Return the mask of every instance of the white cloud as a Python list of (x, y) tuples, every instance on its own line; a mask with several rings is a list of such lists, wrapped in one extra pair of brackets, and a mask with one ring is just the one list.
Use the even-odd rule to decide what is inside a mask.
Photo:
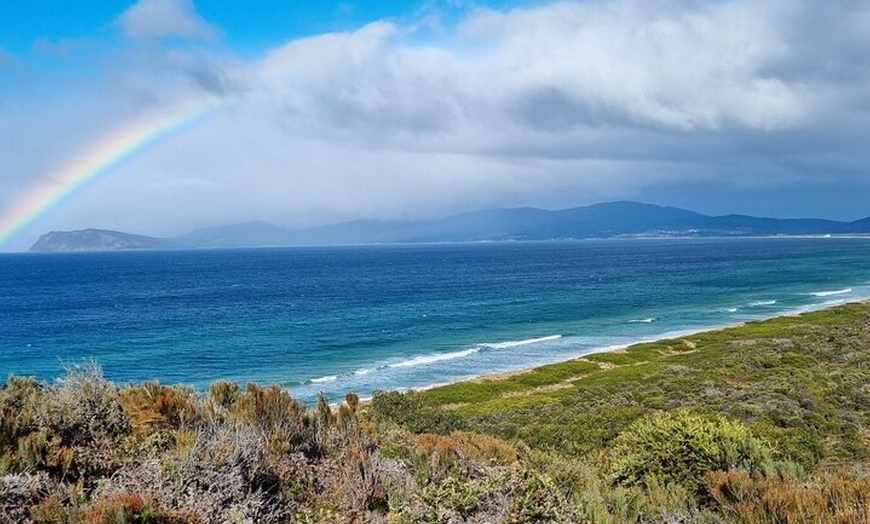
[(176, 37), (197, 40), (208, 40), (217, 37), (218, 31), (197, 14), (191, 0), (140, 0), (120, 15), (118, 22), (125, 36), (134, 40), (157, 40), (168, 37)]
[[(465, 21), (454, 35), (428, 42), (391, 24), (374, 24), (351, 33), (323, 36), (292, 42), (272, 52), (242, 76), (251, 80), (250, 96), (267, 121), (279, 121), (288, 134), (356, 147), (487, 156), (504, 163), (522, 157), (568, 161), (607, 160), (621, 163), (625, 172), (634, 172), (635, 184), (643, 184), (649, 168), (640, 162), (693, 165), (698, 172), (740, 159), (753, 167), (741, 176), (760, 176), (788, 156), (795, 170), (810, 169), (808, 142), (829, 141), (831, 119), (867, 129), (867, 57), (852, 60), (851, 78), (842, 76), (842, 67), (828, 68), (869, 45), (870, 35), (851, 30), (853, 17), (866, 17), (870, 9), (857, 3), (817, 8), (812, 2), (795, 0), (774, 5), (750, 1), (743, 2), (622, 0), (607, 2), (566, 2), (505, 12), (479, 11)], [(811, 51), (814, 19), (829, 21), (834, 42)], [(849, 137), (860, 136), (852, 128), (842, 143), (830, 147), (845, 148), (851, 157), (867, 158)], [(735, 174), (731, 169), (719, 182), (729, 184)], [(685, 177), (688, 169), (674, 170), (674, 177)]]
[(329, 35), (291, 42), (265, 56), (252, 75), (262, 83), (253, 90), (276, 103), (270, 110), (282, 115), (290, 129), (389, 147), (457, 148), (499, 151), (515, 142), (545, 142), (550, 148), (573, 147), (583, 156), (582, 142), (606, 140), (615, 128), (644, 133), (655, 129), (663, 133), (720, 132), (738, 129), (764, 131), (799, 129), (807, 123), (820, 93), (808, 89), (803, 78), (781, 78), (764, 72), (788, 55), (790, 42), (784, 41), (775, 15), (751, 3), (679, 2), (663, 3), (626, 0), (606, 3), (562, 3), (507, 12), (484, 11), (473, 15), (447, 45), (411, 43), (395, 25), (378, 23), (347, 34)]

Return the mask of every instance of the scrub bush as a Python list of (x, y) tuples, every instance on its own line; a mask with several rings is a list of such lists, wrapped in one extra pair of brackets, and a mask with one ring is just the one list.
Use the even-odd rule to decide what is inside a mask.
[(637, 485), (648, 486), (652, 479), (663, 484), (680, 486), (699, 495), (703, 493), (703, 478), (708, 471), (726, 471), (739, 468), (755, 473), (772, 466), (770, 449), (766, 443), (754, 437), (743, 423), (728, 419), (720, 415), (701, 415), (685, 409), (677, 411), (655, 415), (639, 420), (618, 436), (609, 452), (612, 461), (610, 469), (613, 484), (626, 486)]

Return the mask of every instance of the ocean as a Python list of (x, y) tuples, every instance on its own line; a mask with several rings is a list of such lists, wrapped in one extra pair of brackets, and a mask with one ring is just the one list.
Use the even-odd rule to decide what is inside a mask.
[(65, 367), (98, 363), (107, 377), (118, 382), (153, 380), (187, 384), (202, 390), (215, 380), (280, 384), (308, 404), (321, 392), (335, 401), (351, 390), (366, 398), (376, 390), (416, 388), (549, 363), (644, 340), (678, 336), (685, 333), (870, 298), (870, 238), (719, 238), (715, 239), (644, 239), (212, 250), (0, 255), (0, 374), (31, 375), (48, 382), (63, 375)]

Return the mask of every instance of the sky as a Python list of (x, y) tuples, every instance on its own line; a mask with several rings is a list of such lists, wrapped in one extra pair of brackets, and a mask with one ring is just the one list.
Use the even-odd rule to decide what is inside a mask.
[(704, 213), (853, 220), (870, 215), (870, 6), (866, 0), (661, 0), (491, 1), (453, 0), (341, 2), (186, 0), (7, 0), (0, 5), (0, 251), (25, 250), (45, 231), (100, 228), (157, 236), (175, 236), (197, 228), (259, 220), (296, 228), (360, 218), (423, 219), (494, 207), (567, 208), (617, 199), (683, 207)]

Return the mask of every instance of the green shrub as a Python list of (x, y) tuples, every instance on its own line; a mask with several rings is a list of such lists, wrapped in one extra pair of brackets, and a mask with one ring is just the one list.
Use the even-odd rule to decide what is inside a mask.
[(438, 406), (426, 402), (421, 394), (413, 391), (406, 393), (394, 391), (376, 391), (373, 396), (370, 407), (374, 416), (378, 418), (396, 423), (415, 433), (430, 433), (447, 434), (454, 431), (463, 429), (463, 424), (459, 416)]
[(488, 488), (484, 483), (470, 479), (464, 480), (451, 476), (438, 483), (431, 483), (420, 489), (420, 496), (426, 507), (427, 520), (431, 522), (437, 522), (441, 519), (439, 514), (445, 510), (451, 510), (457, 512), (463, 519), (467, 519), (470, 515), (477, 511), (482, 503), (483, 499), (487, 496)]
[(35, 430), (37, 424), (35, 416), (46, 396), (43, 387), (33, 378), (10, 375), (6, 384), (0, 386), (0, 457), (6, 452), (10, 452), (17, 447), (18, 439)]
[(766, 443), (752, 436), (748, 428), (740, 422), (728, 419), (720, 415), (703, 415), (682, 409), (673, 412), (651, 416), (640, 420), (619, 435), (609, 453), (612, 461), (610, 469), (612, 482), (618, 485), (649, 485), (652, 478), (658, 482), (678, 485), (698, 494), (702, 492), (704, 475), (709, 471), (726, 471), (741, 467), (753, 473), (771, 465), (771, 451)]
[(548, 475), (529, 470), (517, 470), (514, 474), (512, 485), (513, 499), (507, 520), (508, 524), (527, 524), (573, 522), (578, 522), (578, 516), (574, 514), (574, 509), (561, 487)]

